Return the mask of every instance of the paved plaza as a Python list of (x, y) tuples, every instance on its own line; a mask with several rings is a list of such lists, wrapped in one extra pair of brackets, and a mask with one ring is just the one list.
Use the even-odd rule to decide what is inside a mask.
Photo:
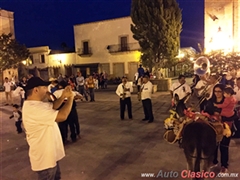
[[(163, 122), (169, 115), (168, 110), (170, 103), (170, 97), (168, 92), (158, 92), (153, 95), (153, 108), (155, 121), (152, 123), (147, 123), (140, 120), (144, 117), (141, 104), (137, 99), (137, 95), (132, 95), (133, 120), (128, 120), (126, 113), (125, 120), (121, 121), (119, 115), (119, 100), (114, 91), (102, 91), (96, 93), (96, 102), (78, 102), (77, 107), (81, 129), (81, 139), (74, 143), (70, 143), (65, 146), (66, 157), (60, 161), (61, 172), (63, 180), (138, 180), (157, 179), (155, 178), (145, 178), (141, 177), (141, 173), (154, 173), (156, 177), (159, 171), (166, 172), (175, 171), (179, 173), (186, 168), (186, 161), (182, 149), (179, 148), (177, 143), (172, 145), (163, 140), (163, 135), (164, 131)], [(0, 133), (1, 143), (1, 155), (0, 180), (37, 180), (36, 174), (31, 171), (28, 154), (28, 146), (25, 138), (25, 134), (17, 134), (13, 120), (9, 118), (11, 111), (11, 107), (1, 105)], [(232, 139), (230, 146), (229, 172), (240, 172), (239, 164), (240, 162), (240, 155), (239, 151), (240, 143), (239, 139)], [(240, 178), (225, 178), (223, 179), (236, 180)], [(181, 178), (166, 178), (164, 179), (182, 179)]]

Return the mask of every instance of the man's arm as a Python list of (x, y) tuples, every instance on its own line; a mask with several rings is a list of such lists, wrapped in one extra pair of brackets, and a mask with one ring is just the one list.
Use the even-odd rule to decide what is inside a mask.
[[(67, 101), (64, 105), (59, 111), (55, 120), (57, 122), (62, 122), (66, 120), (71, 110), (74, 98), (73, 94), (71, 97), (68, 97)], [(58, 98), (61, 99), (61, 98), (62, 97)]]
[(54, 101), (53, 102), (53, 109), (57, 110), (62, 104), (65, 98), (62, 94), (60, 97), (61, 98), (59, 98)]

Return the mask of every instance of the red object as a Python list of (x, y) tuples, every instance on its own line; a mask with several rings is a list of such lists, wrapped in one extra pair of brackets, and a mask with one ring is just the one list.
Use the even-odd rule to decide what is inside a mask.
[(219, 104), (215, 105), (219, 108), (222, 108), (221, 115), (221, 116), (230, 117), (234, 115), (234, 109), (236, 104), (236, 100), (235, 98), (231, 96), (232, 97), (225, 97), (224, 102), (221, 104)]

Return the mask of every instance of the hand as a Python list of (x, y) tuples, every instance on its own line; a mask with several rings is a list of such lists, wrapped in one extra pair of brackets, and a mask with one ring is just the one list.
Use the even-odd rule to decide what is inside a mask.
[(73, 94), (71, 86), (67, 86), (63, 91), (62, 95), (65, 99), (66, 98), (74, 97), (74, 92)]
[(214, 106), (216, 106), (218, 105), (214, 103)]

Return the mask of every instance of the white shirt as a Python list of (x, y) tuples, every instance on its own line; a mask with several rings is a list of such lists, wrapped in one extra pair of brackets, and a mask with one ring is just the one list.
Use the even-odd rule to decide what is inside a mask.
[(137, 71), (135, 74), (135, 81), (138, 80), (139, 74)]
[[(204, 86), (205, 88), (207, 86), (207, 82), (202, 80), (199, 80), (195, 87), (197, 89), (199, 89)], [(203, 93), (204, 89), (200, 90), (198, 92), (199, 97), (202, 93)]]
[(132, 83), (127, 82), (124, 87), (123, 84), (124, 83), (119, 84), (117, 88), (116, 93), (121, 99), (122, 97), (121, 93), (122, 95), (124, 91), (123, 89), (125, 89), (123, 88), (130, 89), (129, 91), (125, 91), (125, 97), (131, 97), (131, 92), (133, 92), (133, 88), (131, 84)]
[(77, 77), (76, 79), (77, 85), (82, 86), (85, 84), (84, 77), (82, 75), (81, 77)]
[(65, 155), (64, 149), (60, 132), (59, 128), (55, 120), (59, 111), (53, 109), (53, 104), (48, 102), (37, 101), (25, 100), (22, 110), (23, 116), (23, 121), (24, 127), (26, 131), (26, 138), (28, 143), (30, 147), (29, 150), (29, 154), (31, 165), (32, 171), (39, 171), (55, 167), (57, 161), (61, 160)]
[[(174, 92), (173, 93), (173, 97), (177, 94), (179, 98), (179, 100), (183, 99), (188, 93), (191, 93), (191, 89), (189, 85), (186, 83), (184, 83), (181, 87), (178, 86), (182, 85), (178, 82), (175, 83), (174, 82), (170, 88), (170, 91)], [(178, 89), (175, 88), (179, 87)]]
[[(62, 94), (64, 89), (61, 89), (57, 90), (53, 93), (56, 98), (59, 99), (60, 98)], [(75, 95), (74, 96), (78, 95), (82, 96), (79, 92), (75, 91), (73, 91), (71, 92)], [(67, 98), (66, 97), (66, 99), (67, 99)]]
[(146, 82), (148, 83), (142, 84), (141, 89), (141, 100), (150, 99), (151, 99), (152, 92), (153, 86), (151, 82), (150, 81)]
[(10, 92), (11, 90), (12, 83), (10, 82), (4, 82), (3, 86), (5, 87), (5, 92)]
[(236, 94), (234, 96), (238, 102), (239, 100), (240, 102), (240, 88), (236, 86), (234, 89), (234, 91)]

